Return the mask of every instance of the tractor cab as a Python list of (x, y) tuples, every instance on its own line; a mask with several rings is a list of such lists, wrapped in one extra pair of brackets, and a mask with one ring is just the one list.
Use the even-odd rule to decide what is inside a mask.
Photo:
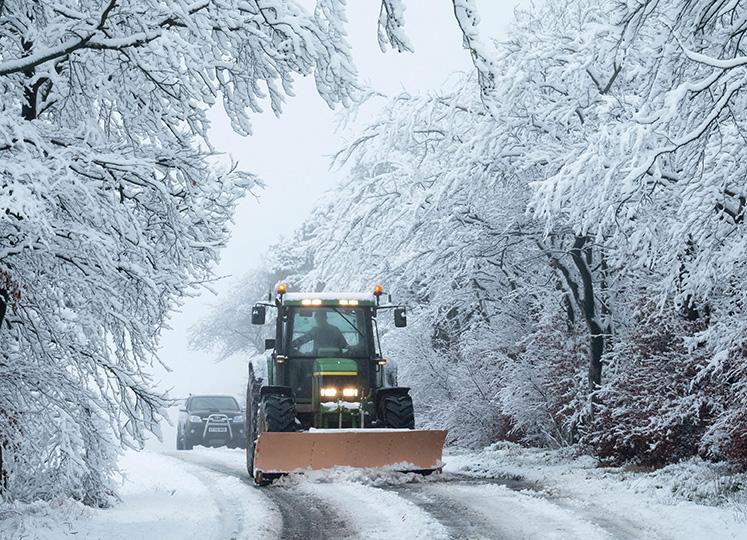
[(277, 317), (275, 323), (275, 339), (268, 340), (267, 347), (273, 349), (267, 360), (268, 385), (290, 388), (294, 396), (297, 416), (303, 429), (314, 427), (364, 427), (374, 419), (373, 405), (375, 391), (384, 386), (386, 362), (381, 355), (376, 322), (377, 311), (382, 308), (375, 295), (345, 293), (315, 294), (285, 293), (276, 297)]

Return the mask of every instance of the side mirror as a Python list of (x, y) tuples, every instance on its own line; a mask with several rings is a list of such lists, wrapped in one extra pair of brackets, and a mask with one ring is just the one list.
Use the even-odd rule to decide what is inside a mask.
[(401, 328), (407, 326), (407, 316), (405, 307), (399, 307), (394, 309), (394, 319), (395, 327)]
[(274, 349), (276, 345), (276, 340), (273, 338), (267, 338), (269, 339), (265, 339), (265, 350)]
[(253, 325), (262, 325), (265, 323), (266, 315), (266, 310), (265, 306), (259, 305), (254, 305), (252, 309), (252, 314), (251, 321)]

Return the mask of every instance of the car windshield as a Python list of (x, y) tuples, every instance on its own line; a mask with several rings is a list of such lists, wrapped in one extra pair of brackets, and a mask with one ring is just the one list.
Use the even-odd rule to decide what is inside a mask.
[(233, 397), (227, 396), (202, 396), (200, 397), (193, 397), (191, 401), (190, 408), (192, 410), (212, 410), (214, 409), (224, 411), (236, 411), (240, 409), (237, 402)]
[(320, 308), (297, 308), (292, 312), (291, 356), (316, 357), (365, 357), (367, 353), (367, 328), (365, 322), (364, 310), (359, 308), (318, 307)]

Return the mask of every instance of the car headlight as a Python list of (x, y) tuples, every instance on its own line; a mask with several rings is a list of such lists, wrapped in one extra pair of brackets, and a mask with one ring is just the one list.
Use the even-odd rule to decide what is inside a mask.
[(194, 423), (198, 423), (202, 422), (202, 418), (200, 416), (194, 415), (190, 415), (188, 419), (189, 419), (190, 422)]
[(244, 420), (244, 416), (242, 415), (237, 415), (232, 418), (233, 423), (234, 422), (243, 422)]
[(358, 395), (358, 389), (356, 388), (344, 388), (342, 392), (343, 396), (346, 397), (357, 397)]
[(322, 388), (320, 391), (322, 397), (335, 397), (337, 394), (337, 389), (333, 387), (330, 387), (326, 388)]

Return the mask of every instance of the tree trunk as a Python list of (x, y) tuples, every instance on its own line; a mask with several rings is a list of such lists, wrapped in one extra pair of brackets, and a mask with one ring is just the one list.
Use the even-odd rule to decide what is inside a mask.
[(0, 500), (2, 496), (7, 488), (7, 478), (3, 464), (3, 451), (4, 441), (0, 438)]
[[(0, 436), (0, 496), (4, 492), (7, 487), (7, 478), (3, 463), (3, 448), (5, 443), (4, 439)], [(0, 289), (0, 331), (2, 331), (2, 326), (7, 308), (7, 294), (4, 289)], [(4, 416), (0, 411), (0, 417)]]
[[(593, 252), (586, 236), (575, 236), (573, 245), (569, 253), (573, 261), (580, 279), (580, 284), (564, 264), (554, 256), (550, 255), (550, 263), (553, 268), (559, 270), (577, 307), (581, 314), (589, 332), (589, 354), (588, 377), (589, 387), (593, 397), (595, 392), (601, 385), (603, 369), (603, 356), (609, 345), (610, 327), (604, 327), (598, 318), (600, 314), (607, 315), (607, 308), (604, 303), (597, 310), (597, 299), (595, 295), (595, 287), (592, 269)], [(570, 320), (575, 321), (571, 302), (566, 302), (565, 306)], [(606, 266), (602, 257), (600, 266), (605, 272)], [(604, 280), (600, 283), (602, 290), (606, 288)]]
[(594, 289), (594, 282), (591, 269), (592, 255), (592, 247), (587, 245), (588, 237), (584, 236), (576, 236), (570, 254), (581, 278), (583, 294), (578, 300), (590, 334), (590, 347), (588, 375), (589, 386), (592, 393), (600, 387), (602, 379), (602, 359), (607, 343), (607, 333), (603, 329), (598, 319)]

